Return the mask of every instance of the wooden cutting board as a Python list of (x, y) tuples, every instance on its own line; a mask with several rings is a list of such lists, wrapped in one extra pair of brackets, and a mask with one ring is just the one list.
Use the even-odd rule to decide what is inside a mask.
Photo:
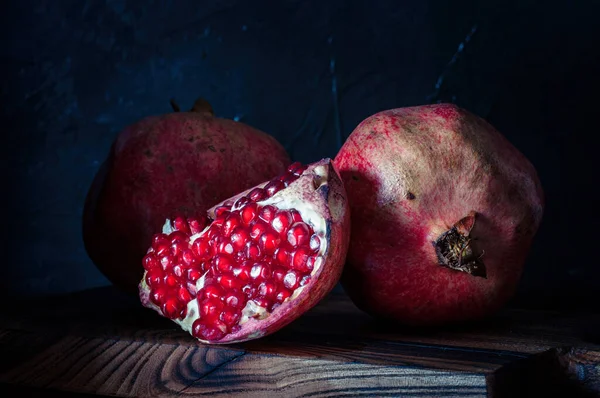
[(138, 301), (111, 288), (100, 288), (57, 298), (7, 303), (0, 317), (0, 396), (77, 396), (174, 397), (204, 395), (219, 397), (339, 397), (343, 396), (446, 397), (549, 397), (600, 396), (600, 314), (569, 314), (508, 310), (485, 322), (454, 328), (419, 330), (379, 322), (357, 310), (344, 294), (333, 294), (304, 316), (274, 335), (247, 343), (224, 346), (206, 346), (197, 342), (170, 322), (141, 306)]

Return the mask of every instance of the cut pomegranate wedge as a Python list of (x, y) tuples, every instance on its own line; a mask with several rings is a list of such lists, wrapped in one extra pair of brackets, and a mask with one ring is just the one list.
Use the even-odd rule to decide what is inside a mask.
[(207, 216), (197, 219), (178, 217), (165, 222), (162, 232), (154, 236), (151, 246), (143, 260), (145, 272), (139, 287), (141, 303), (171, 319), (202, 342), (218, 344), (238, 342), (259, 338), (278, 330), (311, 308), (329, 292), (339, 280), (347, 252), (349, 237), (349, 212), (344, 187), (329, 158), (307, 166), (297, 163), (292, 164), (284, 174), (233, 197), (209, 210)]

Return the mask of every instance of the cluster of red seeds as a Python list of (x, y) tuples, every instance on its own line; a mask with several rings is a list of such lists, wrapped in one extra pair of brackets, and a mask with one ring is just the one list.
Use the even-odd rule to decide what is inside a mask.
[[(227, 334), (238, 330), (243, 309), (249, 300), (270, 312), (292, 295), (295, 289), (308, 283), (318, 255), (321, 243), (319, 238), (295, 209), (280, 210), (271, 205), (261, 206), (257, 203), (273, 195), (297, 179), (306, 168), (302, 164), (294, 163), (289, 167), (287, 172), (271, 181), (263, 188), (256, 188), (232, 204), (228, 203), (216, 209), (215, 218), (206, 232), (190, 244), (190, 237), (203, 229), (204, 223), (196, 219), (174, 218), (172, 234), (155, 234), (150, 250), (144, 259), (144, 266), (147, 271), (145, 280), (150, 289), (150, 298), (169, 319), (183, 319), (186, 315), (187, 305), (193, 298), (197, 298), (200, 318), (193, 323), (192, 333), (195, 337), (212, 341), (218, 340)], [(206, 273), (204, 288), (196, 292), (196, 281)]]

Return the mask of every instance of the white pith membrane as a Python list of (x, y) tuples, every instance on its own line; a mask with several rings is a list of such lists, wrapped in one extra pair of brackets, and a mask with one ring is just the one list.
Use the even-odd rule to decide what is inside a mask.
[[(310, 274), (310, 279), (320, 272), (328, 247), (327, 225), (324, 217), (320, 215), (313, 202), (301, 200), (309, 195), (305, 195), (306, 185), (316, 190), (327, 184), (328, 176), (327, 165), (319, 164), (307, 168), (297, 179), (271, 197), (255, 203), (261, 208), (270, 204), (280, 210), (287, 210), (294, 209), (299, 213), (303, 221), (312, 228), (314, 234), (318, 236), (320, 240), (319, 250), (311, 256), (315, 257), (314, 267)], [(238, 325), (242, 326), (249, 321), (255, 319), (262, 320), (278, 312), (288, 303), (296, 299), (309, 284), (295, 288), (290, 296), (270, 312), (256, 303), (253, 299), (249, 299), (242, 311)], [(186, 316), (182, 319), (171, 319), (184, 330), (192, 334), (193, 323), (200, 318), (198, 299), (195, 295), (187, 304)], [(196, 291), (198, 294), (205, 285), (206, 275), (211, 271), (207, 270), (196, 282)], [(209, 230), (212, 221), (201, 232), (191, 236), (189, 242), (190, 249), (194, 242)], [(151, 289), (146, 282), (147, 271), (145, 271), (140, 284), (140, 289), (149, 294)], [(163, 227), (162, 232), (167, 235), (174, 231), (171, 220), (167, 219)], [(161, 308), (148, 299), (143, 301), (145, 306), (153, 309), (162, 315)], [(255, 331), (249, 338), (261, 337), (262, 331)], [(231, 211), (239, 210), (242, 206), (232, 206)], [(251, 189), (237, 196), (241, 197), (249, 193)], [(266, 182), (256, 187), (262, 188), (269, 183)]]

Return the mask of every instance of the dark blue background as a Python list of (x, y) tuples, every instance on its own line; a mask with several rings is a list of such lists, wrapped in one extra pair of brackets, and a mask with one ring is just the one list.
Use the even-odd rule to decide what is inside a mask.
[(600, 285), (600, 266), (596, 252), (598, 223), (598, 133), (600, 78), (599, 1), (453, 1), (439, 0), (374, 1), (147, 1), (19, 0), (1, 6), (1, 117), (5, 210), (1, 287), (4, 295), (47, 295), (108, 284), (87, 258), (81, 241), (80, 220), (84, 196), (115, 135), (126, 125), (147, 115), (168, 112), (171, 96), (187, 109), (198, 95), (210, 100), (219, 116), (235, 118), (272, 134), (284, 144), (296, 160), (307, 161), (334, 155), (342, 142), (362, 119), (380, 110), (439, 101), (454, 102), (488, 119), (531, 159), (539, 171), (547, 197), (547, 213), (531, 254), (518, 298), (520, 304), (535, 306), (599, 305), (595, 294)]

